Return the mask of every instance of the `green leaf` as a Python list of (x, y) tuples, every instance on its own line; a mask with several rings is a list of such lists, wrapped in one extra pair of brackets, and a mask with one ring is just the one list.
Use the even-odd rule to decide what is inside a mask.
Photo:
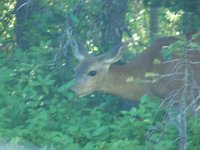
[(95, 145), (96, 144), (92, 142), (88, 142), (84, 147), (83, 150), (94, 150)]
[(103, 126), (101, 127), (96, 129), (93, 133), (94, 136), (99, 136), (104, 133), (104, 132), (108, 130), (109, 129), (105, 126)]
[(67, 90), (74, 84), (74, 80), (75, 79), (71, 80), (65, 84), (64, 84), (58, 88), (58, 91), (61, 92), (66, 92), (66, 90)]
[(130, 111), (130, 114), (133, 116), (137, 115), (137, 110), (134, 106)]

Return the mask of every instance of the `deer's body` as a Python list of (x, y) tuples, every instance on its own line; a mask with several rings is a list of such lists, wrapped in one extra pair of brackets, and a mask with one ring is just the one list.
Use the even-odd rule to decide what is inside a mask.
[[(123, 65), (111, 65), (109, 69), (107, 74), (106, 74), (104, 83), (100, 88), (99, 90), (104, 92), (113, 94), (121, 97), (130, 99), (134, 100), (138, 100), (142, 95), (147, 94), (152, 94), (156, 95), (161, 96), (166, 92), (169, 90), (165, 89), (164, 91), (158, 89), (159, 84), (150, 82), (145, 76), (149, 73), (156, 73), (161, 71), (161, 72), (166, 74), (165, 69), (161, 69), (165, 66), (160, 67), (160, 64), (154, 64), (154, 60), (157, 59), (161, 60), (161, 48), (170, 44), (176, 40), (175, 38), (171, 37), (168, 38), (160, 39), (158, 43), (155, 44), (150, 47), (135, 60), (134, 62)], [(161, 45), (156, 45), (159, 43)]]
[[(156, 41), (133, 62), (128, 64), (120, 65), (112, 64), (119, 60), (122, 56), (122, 52), (125, 48), (126, 44), (121, 46), (118, 51), (111, 50), (111, 52), (97, 57), (93, 57), (84, 54), (78, 51), (78, 46), (76, 41), (72, 40), (72, 46), (75, 50), (75, 56), (78, 58), (82, 58), (79, 66), (77, 67), (76, 72), (75, 83), (72, 89), (75, 92), (80, 96), (83, 96), (91, 93), (94, 91), (100, 91), (108, 93), (133, 100), (138, 100), (142, 95), (146, 94), (151, 94), (159, 96), (164, 97), (168, 94), (175, 89), (180, 88), (182, 80), (173, 80), (171, 76), (167, 76), (156, 80), (160, 77), (156, 75), (166, 75), (174, 72), (176, 62), (168, 63), (155, 63), (155, 60), (160, 60), (158, 61), (163, 62), (164, 60), (161, 54), (161, 50), (163, 46), (167, 46), (176, 41), (177, 39), (173, 37), (166, 37)], [(197, 80), (200, 85), (200, 76), (197, 74), (200, 70), (200, 64), (194, 64), (192, 67), (194, 71), (194, 75)], [(191, 55), (191, 59), (195, 61), (200, 60), (200, 53), (196, 53)], [(179, 75), (173, 76), (173, 78), (181, 79), (183, 76), (183, 74)], [(153, 76), (147, 74), (156, 74)], [(179, 59), (177, 56), (175, 59)]]

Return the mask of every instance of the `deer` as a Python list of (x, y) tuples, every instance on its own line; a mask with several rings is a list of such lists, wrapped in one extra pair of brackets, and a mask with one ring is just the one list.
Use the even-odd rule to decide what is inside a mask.
[[(142, 95), (146, 94), (156, 96), (163, 98), (167, 96), (168, 94), (181, 87), (183, 81), (184, 74), (180, 72), (183, 71), (184, 61), (182, 61), (183, 55), (173, 55), (173, 60), (166, 60), (162, 54), (162, 49), (174, 43), (178, 40), (177, 37), (171, 37), (164, 37), (159, 39), (154, 42), (141, 53), (139, 57), (132, 62), (121, 65), (116, 63), (123, 57), (123, 54), (129, 44), (131, 40), (118, 45), (111, 49), (107, 52), (101, 55), (97, 56), (93, 56), (87, 53), (86, 48), (78, 42), (76, 41), (74, 37), (70, 37), (70, 46), (73, 51), (74, 56), (81, 62), (78, 65), (75, 69), (75, 79), (74, 83), (70, 89), (74, 92), (80, 97), (88, 95), (96, 91), (107, 93), (121, 97), (127, 99), (135, 101), (139, 100)], [(191, 60), (190, 64), (191, 66), (191, 70), (190, 72), (194, 78), (197, 85), (200, 85), (200, 77), (199, 73), (200, 69), (200, 56), (199, 52), (191, 50), (191, 53), (187, 55)], [(178, 61), (182, 63), (177, 64)]]

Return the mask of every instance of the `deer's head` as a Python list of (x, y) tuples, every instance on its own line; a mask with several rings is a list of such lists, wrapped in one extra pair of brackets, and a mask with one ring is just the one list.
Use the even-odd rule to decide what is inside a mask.
[(72, 37), (71, 37), (70, 41), (70, 45), (76, 58), (79, 59), (80, 63), (75, 69), (75, 82), (71, 89), (73, 91), (79, 96), (84, 96), (89, 94), (97, 90), (101, 89), (101, 87), (105, 81), (109, 68), (112, 64), (118, 61), (122, 56), (124, 51), (127, 46), (128, 42), (123, 44), (120, 44), (111, 49), (110, 51), (102, 55), (98, 56), (93, 56), (88, 54), (86, 49), (78, 42)]

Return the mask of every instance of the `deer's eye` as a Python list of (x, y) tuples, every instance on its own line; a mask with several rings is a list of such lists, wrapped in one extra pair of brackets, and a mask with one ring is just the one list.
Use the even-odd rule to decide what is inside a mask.
[(92, 77), (96, 76), (97, 72), (98, 71), (89, 71), (88, 74), (90, 76), (94, 76)]

